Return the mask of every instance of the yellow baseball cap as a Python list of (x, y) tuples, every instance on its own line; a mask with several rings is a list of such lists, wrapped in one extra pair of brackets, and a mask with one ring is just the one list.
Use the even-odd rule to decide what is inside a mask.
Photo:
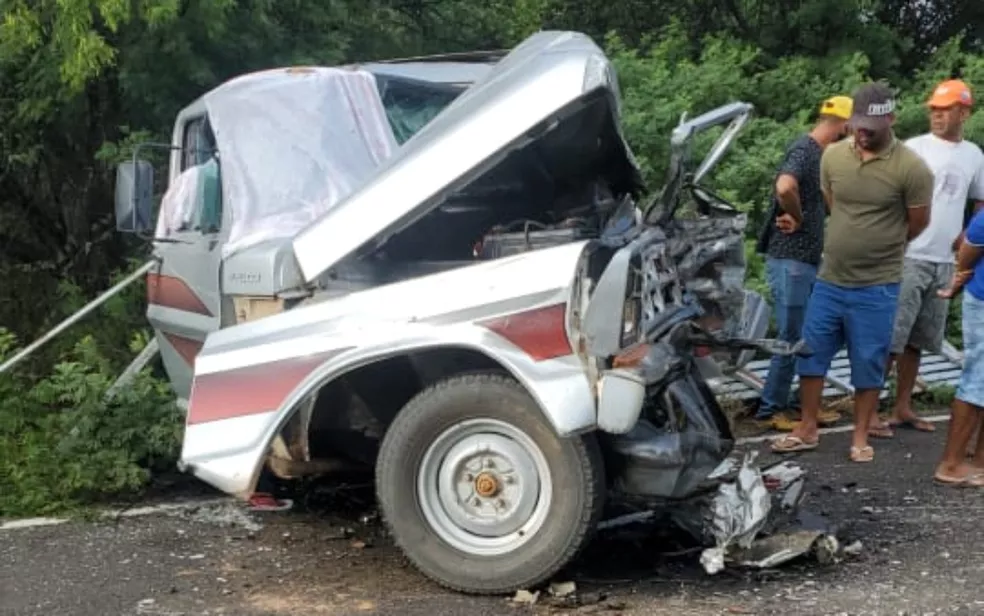
[(851, 119), (853, 108), (853, 99), (847, 96), (834, 96), (824, 101), (821, 106), (819, 111), (821, 115), (833, 116), (845, 120)]

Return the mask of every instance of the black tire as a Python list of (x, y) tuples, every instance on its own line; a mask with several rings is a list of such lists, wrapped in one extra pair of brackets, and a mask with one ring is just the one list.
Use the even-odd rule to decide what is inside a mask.
[[(422, 573), (447, 588), (471, 594), (500, 594), (533, 587), (547, 580), (574, 558), (590, 537), (603, 510), (606, 489), (601, 453), (594, 435), (559, 438), (531, 396), (515, 381), (505, 376), (485, 373), (459, 376), (442, 381), (426, 389), (411, 400), (396, 417), (383, 439), (376, 467), (376, 489), (382, 515), (395, 542)], [(545, 522), (517, 548), (500, 555), (481, 555), (463, 551), (445, 540), (426, 519), (418, 496), (417, 477), (427, 449), (446, 429), (471, 419), (494, 419), (518, 428), (538, 446), (550, 471), (552, 496)]]

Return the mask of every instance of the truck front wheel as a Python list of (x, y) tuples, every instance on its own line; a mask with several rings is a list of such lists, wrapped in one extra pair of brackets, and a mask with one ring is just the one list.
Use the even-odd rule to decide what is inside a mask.
[(593, 435), (558, 438), (529, 394), (514, 380), (495, 374), (471, 374), (443, 380), (420, 393), (403, 408), (387, 431), (381, 446), (376, 468), (376, 490), (382, 513), (393, 539), (420, 571), (440, 584), (459, 591), (480, 594), (506, 593), (540, 584), (561, 569), (584, 546), (601, 513), (606, 491), (599, 447)]

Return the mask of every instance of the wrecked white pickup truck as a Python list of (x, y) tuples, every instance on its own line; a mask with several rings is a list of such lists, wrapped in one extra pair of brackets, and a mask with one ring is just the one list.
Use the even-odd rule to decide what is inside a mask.
[[(542, 582), (570, 561), (591, 535), (608, 497), (660, 501), (691, 496), (733, 450), (731, 428), (704, 379), (747, 362), (755, 348), (788, 354), (798, 350), (762, 339), (770, 315), (761, 297), (743, 290), (745, 216), (700, 184), (752, 112), (750, 104), (734, 103), (680, 124), (674, 131), (666, 185), (642, 207), (640, 174), (620, 129), (617, 78), (607, 57), (587, 36), (569, 32), (539, 32), (504, 56), (468, 56), (332, 68), (278, 69), (239, 77), (211, 91), (179, 116), (171, 145), (169, 188), (153, 224), (151, 163), (136, 159), (119, 166), (116, 204), (121, 230), (151, 232), (159, 267), (148, 278), (149, 313), (174, 390), (189, 401), (181, 467), (231, 495), (249, 496), (262, 472), (286, 477), (327, 472), (341, 463), (374, 466), (379, 505), (393, 538), (422, 572), (446, 586), (469, 592), (505, 592)], [(690, 150), (696, 132), (729, 124), (701, 166), (691, 169)]]

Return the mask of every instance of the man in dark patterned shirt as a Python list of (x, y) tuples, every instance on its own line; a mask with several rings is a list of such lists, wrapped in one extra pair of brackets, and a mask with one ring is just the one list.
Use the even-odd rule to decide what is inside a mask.
[[(817, 274), (823, 248), (825, 218), (827, 212), (820, 186), (820, 163), (822, 154), (827, 145), (844, 138), (852, 111), (852, 99), (845, 96), (837, 96), (827, 100), (821, 105), (818, 122), (810, 132), (799, 137), (790, 145), (778, 170), (769, 213), (759, 238), (758, 251), (766, 255), (767, 281), (771, 291), (780, 339), (793, 343), (800, 339), (807, 305)], [(795, 374), (795, 358), (773, 356), (756, 419), (770, 423), (776, 429), (788, 431), (794, 428), (793, 420), (778, 412), (784, 409), (794, 409), (799, 406), (797, 398), (790, 395), (792, 381)], [(827, 413), (820, 417), (822, 424), (839, 420), (838, 413)]]

